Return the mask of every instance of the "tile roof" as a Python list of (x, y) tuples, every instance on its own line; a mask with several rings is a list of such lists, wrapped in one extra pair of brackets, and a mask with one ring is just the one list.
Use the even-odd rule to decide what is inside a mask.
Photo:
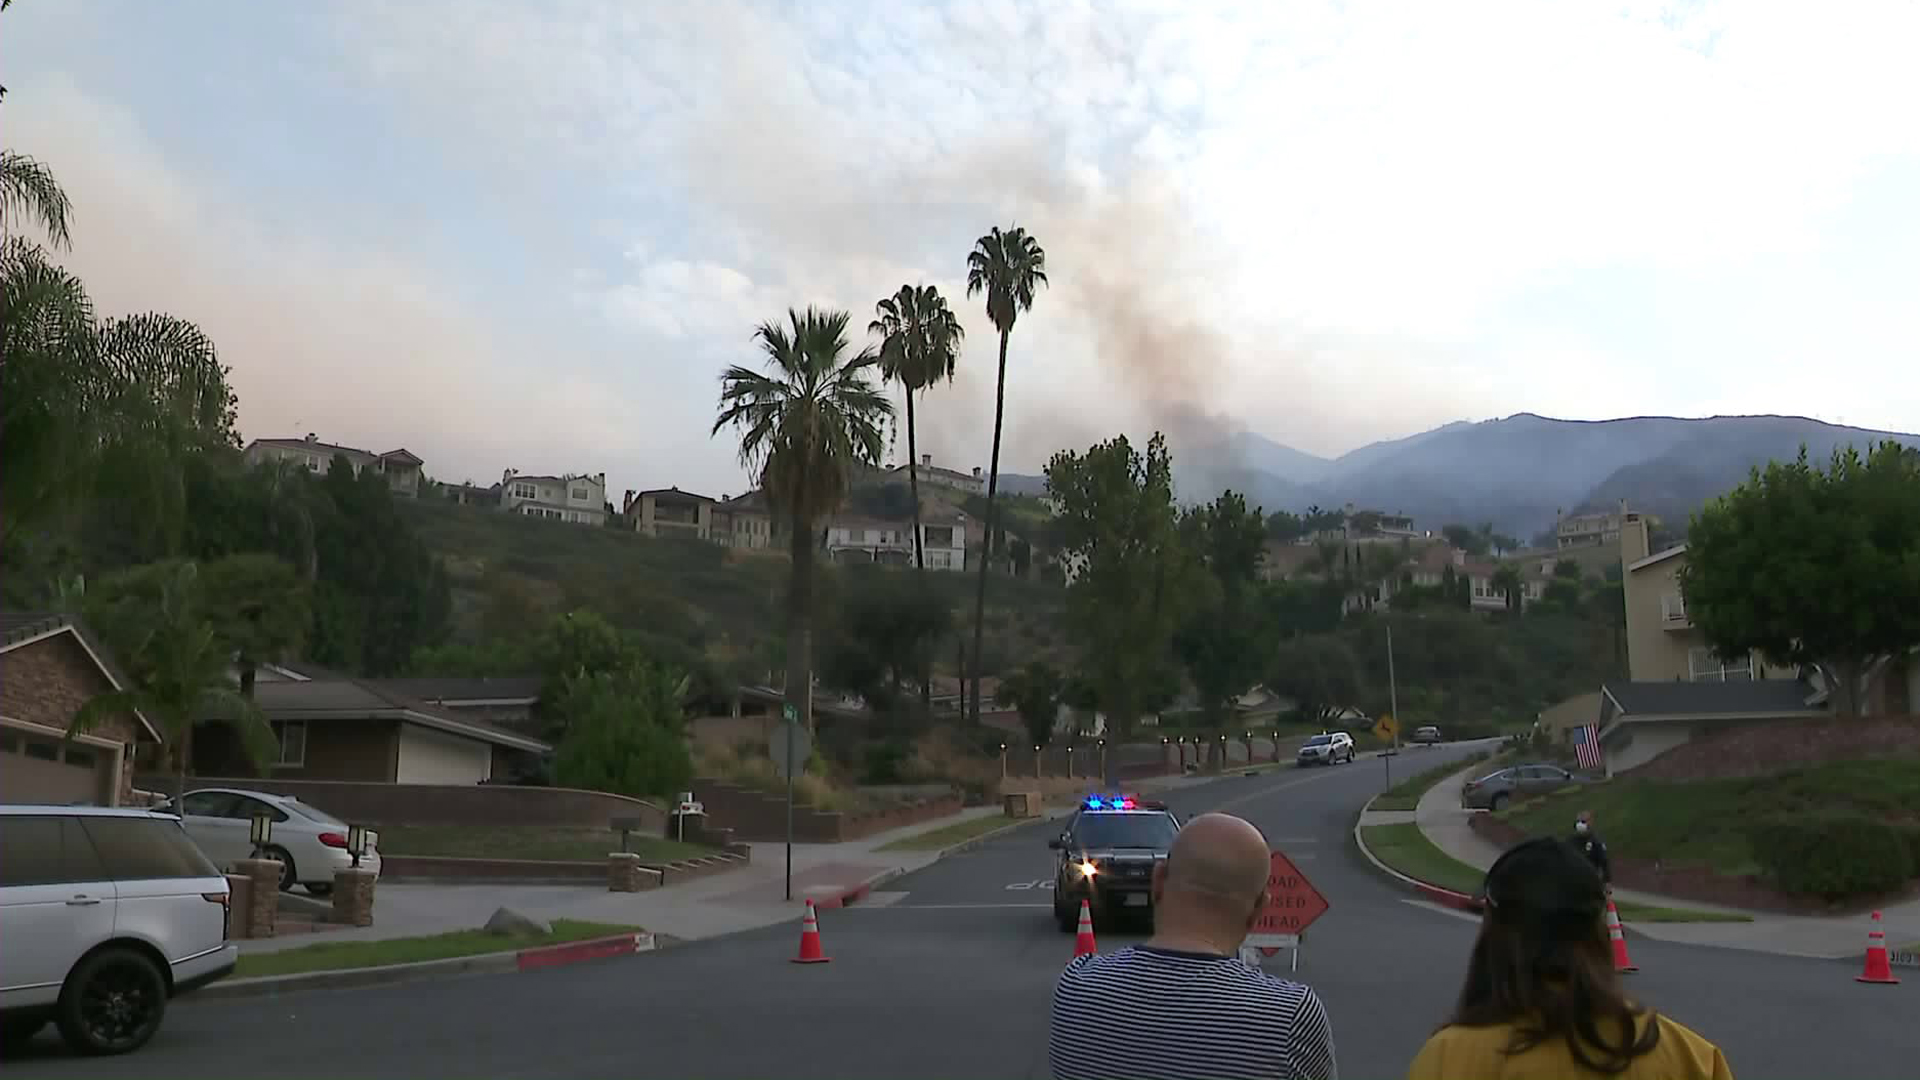
[(436, 677), (366, 680), (381, 690), (431, 703), (465, 701), (537, 699), (541, 693), (543, 681), (539, 676), (511, 676), (507, 677)]
[(1726, 714), (1806, 714), (1820, 711), (1806, 703), (1813, 690), (1799, 679), (1763, 679), (1719, 682), (1649, 681), (1608, 682), (1603, 689), (1625, 716), (1676, 716)]

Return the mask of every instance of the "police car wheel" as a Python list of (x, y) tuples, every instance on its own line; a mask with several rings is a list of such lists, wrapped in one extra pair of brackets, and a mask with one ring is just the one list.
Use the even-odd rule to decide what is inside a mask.
[(1057, 903), (1054, 906), (1053, 916), (1057, 929), (1062, 933), (1077, 933), (1078, 925), (1077, 911), (1064, 909)]

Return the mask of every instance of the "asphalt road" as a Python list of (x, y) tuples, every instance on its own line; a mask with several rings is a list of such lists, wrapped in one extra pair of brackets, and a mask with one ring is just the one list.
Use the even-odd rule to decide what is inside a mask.
[[(307, 992), (270, 1000), (180, 1002), (150, 1047), (128, 1058), (74, 1059), (47, 1035), (7, 1061), (9, 1077), (499, 1077), (585, 1076), (965, 1078), (1043, 1076), (1049, 988), (1072, 945), (1050, 922), (1048, 893), (1034, 886), (1052, 875), (1047, 825), (1037, 824), (893, 882), (874, 905), (822, 913), (822, 935), (831, 965), (792, 965), (796, 927), (787, 925), (674, 948), (650, 956), (516, 975), (474, 976), (354, 990)], [(1230, 778), (1167, 797), (1181, 814), (1224, 808), (1258, 823), (1331, 901), (1331, 910), (1306, 935), (1298, 977), (1319, 989), (1332, 1015), (1344, 1078), (1396, 1078), (1450, 1005), (1474, 931), (1472, 919), (1412, 901), (1383, 882), (1349, 846), (1353, 813), (1383, 782), (1379, 760), (1347, 766)], [(1920, 1074), (1920, 977), (1894, 987), (1860, 986), (1847, 965), (1635, 939), (1635, 994), (1719, 1043), (1740, 1078), (1910, 1078)], [(1436, 749), (1403, 754), (1395, 772), (1450, 754)], [(1139, 938), (1105, 931), (1104, 950)]]

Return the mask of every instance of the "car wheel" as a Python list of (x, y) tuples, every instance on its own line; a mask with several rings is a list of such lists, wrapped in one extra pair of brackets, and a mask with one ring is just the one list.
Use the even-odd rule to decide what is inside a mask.
[(333, 888), (332, 883), (310, 882), (303, 886), (310, 895), (323, 898), (328, 897), (332, 894)]
[(1510, 798), (1508, 794), (1504, 793), (1497, 793), (1490, 799), (1489, 806), (1490, 810), (1494, 812), (1498, 812), (1504, 809), (1508, 805)]
[(143, 1046), (160, 1027), (167, 1003), (167, 987), (160, 968), (143, 954), (129, 949), (109, 948), (86, 957), (69, 977), (59, 999), (57, 1023), (64, 1040), (77, 1052), (92, 1055), (124, 1054)]
[(279, 886), (282, 892), (291, 891), (298, 882), (296, 865), (289, 852), (278, 846), (270, 846), (264, 852), (266, 858), (280, 863), (282, 867)]

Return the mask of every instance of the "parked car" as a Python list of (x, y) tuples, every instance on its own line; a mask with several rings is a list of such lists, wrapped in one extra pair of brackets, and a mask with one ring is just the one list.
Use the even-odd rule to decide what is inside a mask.
[(1584, 782), (1582, 778), (1558, 766), (1543, 764), (1529, 764), (1505, 768), (1465, 782), (1461, 792), (1461, 805), (1468, 809), (1484, 809), (1498, 811), (1508, 805), (1514, 796), (1541, 794)]
[(0, 985), (0, 1040), (12, 1045), (30, 1038), (52, 1020), (70, 1047), (87, 1054), (123, 1054), (144, 1045), (159, 1028), (169, 1000), (232, 973), (238, 949), (227, 940), (229, 887), (225, 878), (191, 842), (176, 819), (132, 808), (14, 805), (0, 807)]
[(1416, 744), (1439, 744), (1442, 740), (1442, 733), (1437, 726), (1428, 725), (1419, 727), (1411, 734), (1410, 742)]
[(1330, 765), (1343, 761), (1351, 762), (1354, 758), (1355, 750), (1351, 736), (1345, 732), (1329, 732), (1311, 736), (1300, 748), (1297, 755), (1297, 765), (1302, 767), (1315, 764)]
[[(296, 798), (257, 791), (230, 789), (200, 789), (183, 794), (184, 814), (179, 814), (189, 837), (220, 868), (253, 856), (251, 825), (254, 815), (265, 813), (273, 820), (265, 856), (282, 863), (281, 889), (289, 890), (298, 884), (317, 897), (330, 894), (336, 870), (352, 866), (347, 823)], [(380, 864), (376, 833), (369, 833), (360, 866), (378, 875)], [(155, 809), (160, 813), (177, 814), (170, 799)]]

